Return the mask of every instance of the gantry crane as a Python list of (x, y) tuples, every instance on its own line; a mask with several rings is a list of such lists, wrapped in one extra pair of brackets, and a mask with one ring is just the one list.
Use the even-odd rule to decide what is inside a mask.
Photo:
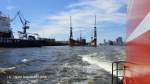
[(26, 20), (23, 16), (19, 10), (16, 15), (12, 20), (11, 18), (11, 22), (14, 21), (18, 16), (21, 23), (22, 23), (22, 27), (23, 31), (18, 31), (19, 35), (19, 38), (22, 39), (27, 39), (28, 35), (27, 33), (27, 29), (31, 28), (28, 26), (28, 22), (29, 24), (30, 22)]

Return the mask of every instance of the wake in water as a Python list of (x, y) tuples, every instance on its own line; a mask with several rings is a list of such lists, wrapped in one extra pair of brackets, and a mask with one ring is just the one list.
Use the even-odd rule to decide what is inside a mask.
[(101, 47), (101, 50), (98, 54), (98, 52), (90, 54), (84, 55), (78, 55), (83, 58), (82, 59), (82, 60), (88, 62), (88, 63), (93, 65), (97, 65), (98, 67), (103, 69), (111, 74), (112, 74), (112, 62), (119, 61), (121, 61), (125, 59), (125, 55), (123, 47), (119, 47), (115, 46), (117, 47), (112, 46), (108, 47), (109, 46), (103, 46), (103, 50)]
[(112, 70), (111, 68), (112, 66), (111, 62), (107, 61), (106, 61), (103, 59), (99, 57), (97, 53), (92, 53), (94, 54), (84, 55), (78, 55), (82, 57), (82, 60), (87, 62), (91, 64), (99, 66), (99, 68), (101, 68), (105, 70), (111, 74)]

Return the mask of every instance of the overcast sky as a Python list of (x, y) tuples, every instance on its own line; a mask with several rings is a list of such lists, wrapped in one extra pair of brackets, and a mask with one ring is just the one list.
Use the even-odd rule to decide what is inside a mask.
[[(121, 36), (125, 39), (126, 24), (127, 4), (127, 0), (0, 0), (1, 1), (0, 6), (0, 10), (11, 17), (12, 18), (15, 16), (16, 12), (20, 10), (23, 14), (25, 18), (31, 22), (30, 24), (31, 28), (28, 32), (35, 32), (39, 33), (42, 37), (49, 37), (54, 38), (54, 37), (58, 40), (68, 40), (69, 34), (69, 17), (72, 16), (73, 30), (74, 38), (76, 39), (80, 36), (80, 32), (82, 32), (83, 37), (88, 39), (89, 40), (93, 32), (94, 22), (94, 15), (98, 16), (97, 17), (97, 22), (98, 38), (98, 42), (103, 42), (104, 39), (109, 40), (107, 39), (113, 40), (119, 36)], [(16, 32), (20, 30), (21, 30), (21, 24), (19, 20), (15, 20), (12, 24), (13, 31)]]

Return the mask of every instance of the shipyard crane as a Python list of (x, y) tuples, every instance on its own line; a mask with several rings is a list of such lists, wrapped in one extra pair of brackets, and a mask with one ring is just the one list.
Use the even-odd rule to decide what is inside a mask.
[(23, 33), (22, 31), (18, 31), (19, 35), (19, 38), (22, 39), (27, 39), (27, 35), (28, 37), (27, 32), (26, 30), (30, 28), (28, 25), (29, 22), (30, 24), (30, 22), (26, 20), (23, 16), (19, 10), (13, 19), (11, 19), (11, 23), (12, 22), (18, 17), (19, 17), (19, 19), (23, 26), (22, 29), (23, 29)]

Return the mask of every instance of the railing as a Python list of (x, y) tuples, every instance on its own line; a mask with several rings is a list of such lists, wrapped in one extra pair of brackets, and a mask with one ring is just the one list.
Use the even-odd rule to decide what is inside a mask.
[(126, 79), (125, 75), (127, 71), (129, 73), (133, 73), (133, 72), (129, 67), (129, 65), (136, 66), (140, 64), (138, 64), (125, 61), (116, 61), (118, 62), (113, 62), (112, 65), (112, 84), (123, 84), (123, 82), (124, 78), (126, 83), (127, 82)]
[(124, 64), (128, 62), (124, 61), (116, 61), (118, 62), (113, 62), (112, 65), (112, 84), (123, 84), (122, 78), (123, 79), (124, 78), (124, 74), (125, 68)]

